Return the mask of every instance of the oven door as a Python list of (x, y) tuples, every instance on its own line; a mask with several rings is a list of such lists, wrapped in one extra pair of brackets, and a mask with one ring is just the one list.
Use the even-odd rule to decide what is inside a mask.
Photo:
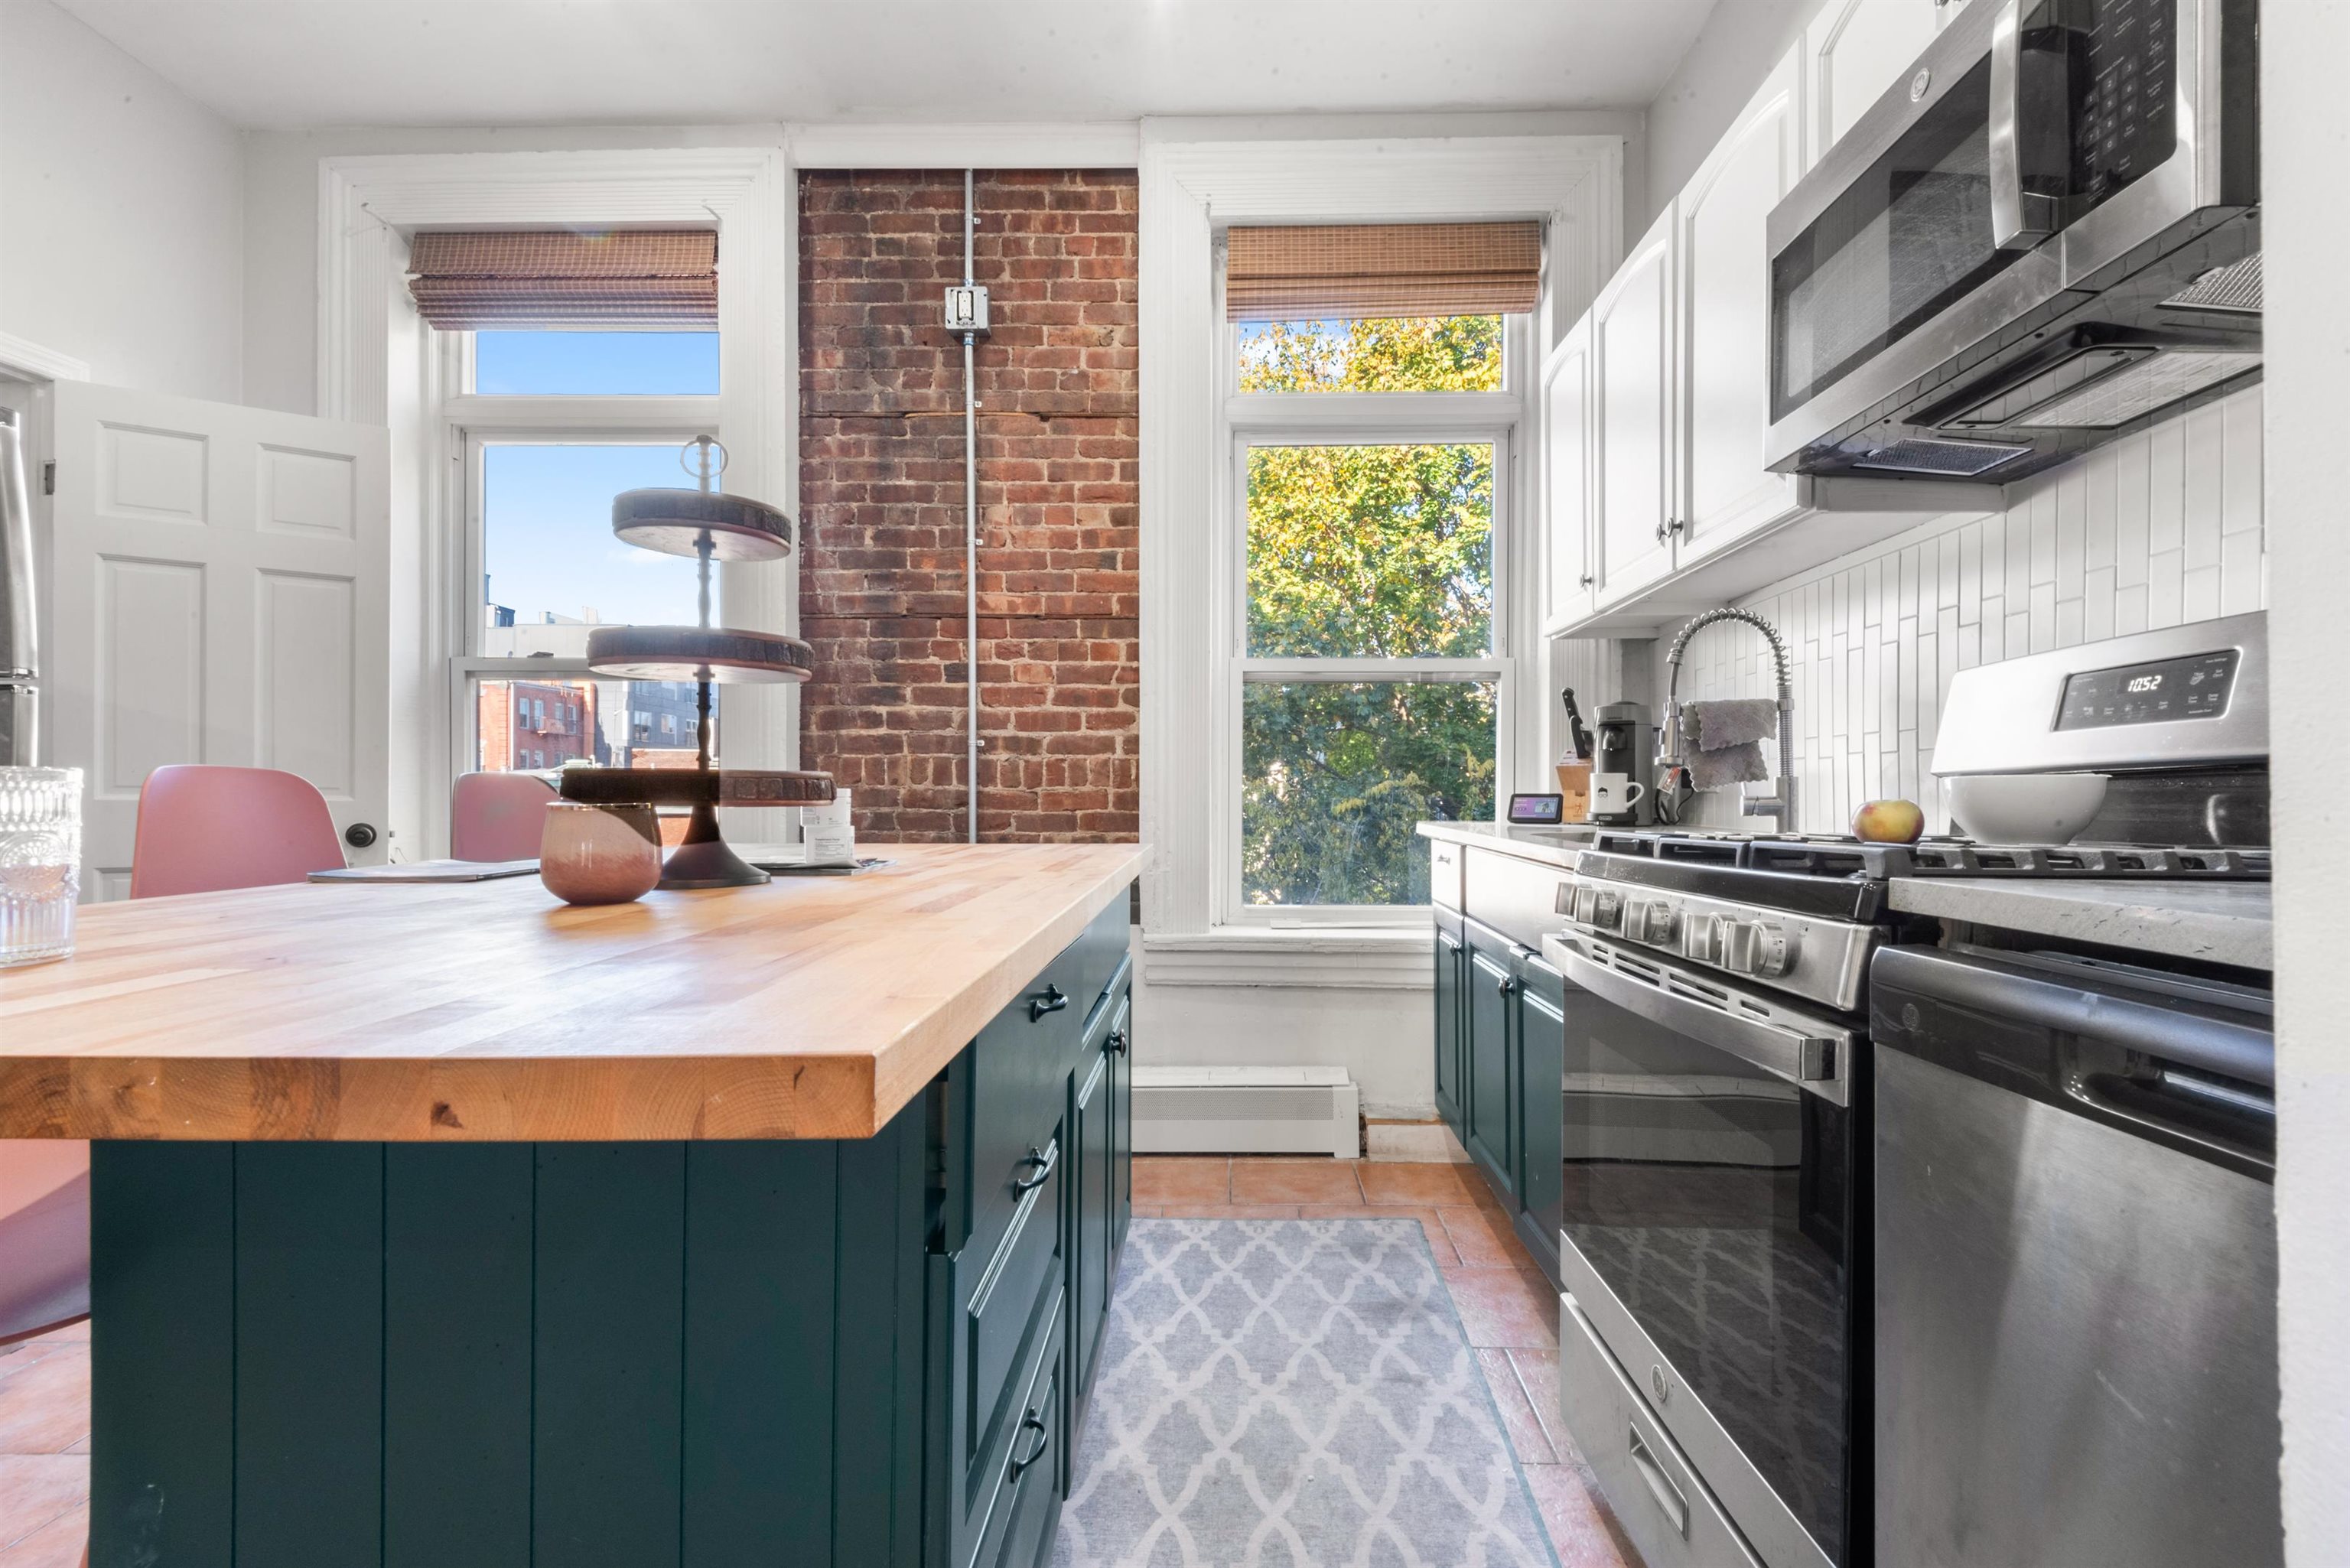
[[(2228, 196), (2231, 158), (2250, 165), (2251, 126), (2220, 127), (2222, 16), (2250, 10), (2234, 0), (1976, 0), (1771, 214), (1771, 466), (1802, 470), (1809, 446), (1831, 446), (1941, 367), (2059, 304), (2064, 290), (2101, 286), (2095, 274)], [(1967, 462), (1996, 466), (2001, 448), (1985, 444), (1977, 456), (1946, 455), (1946, 477), (1970, 477)], [(2249, 47), (2250, 16), (2240, 16), (2230, 38)]]
[(1580, 933), (1545, 940), (1545, 953), (1565, 976), (1561, 1272), (1565, 1285), (1760, 1558), (1777, 1568), (1846, 1563), (1845, 1542), (1869, 1538), (1853, 1517), (1867, 1504), (1865, 1396), (1866, 1299), (1853, 1256), (1869, 1234), (1864, 1206), (1867, 1064), (1848, 1022), (1790, 1011), (1783, 1002)]

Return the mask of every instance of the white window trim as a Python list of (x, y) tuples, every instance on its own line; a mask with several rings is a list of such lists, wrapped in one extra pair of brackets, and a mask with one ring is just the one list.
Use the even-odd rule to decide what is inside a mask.
[[(1503, 394), (1304, 394), (1286, 398), (1236, 395), (1225, 399), (1222, 431), (1227, 439), (1231, 480), (1218, 493), (1214, 523), (1219, 576), (1217, 761), (1221, 784), (1211, 826), (1215, 851), (1210, 894), (1219, 927), (1248, 930), (1340, 928), (1365, 930), (1426, 924), (1422, 906), (1249, 905), (1244, 899), (1243, 864), (1243, 688), (1252, 678), (1284, 677), (1295, 680), (1491, 680), (1496, 684), (1497, 752), (1504, 776), (1513, 696), (1512, 639), (1502, 609), (1509, 601), (1522, 501), (1514, 479), (1519, 399)], [(1254, 445), (1318, 443), (1334, 440), (1430, 443), (1487, 442), (1493, 448), (1493, 649), (1486, 656), (1460, 658), (1263, 657), (1246, 654), (1246, 453)]]
[[(798, 482), (796, 369), (794, 348), (797, 259), (795, 187), (781, 147), (338, 156), (319, 161), (317, 411), (327, 417), (392, 427), (393, 762), (389, 819), (402, 839), (437, 854), (447, 843), (450, 782), (461, 769), (452, 658), (468, 649), (462, 599), (449, 590), (463, 543), (463, 465), (438, 394), (458, 388), (447, 338), (422, 329), (401, 286), (409, 234), (421, 227), (718, 223), (723, 364), (716, 432), (731, 452), (727, 488), (797, 512)], [(719, 594), (728, 625), (788, 633), (797, 630), (797, 553), (777, 563), (723, 565)], [(797, 756), (798, 691), (789, 683), (759, 688), (729, 713), (729, 758), (749, 765), (795, 766)], [(558, 426), (564, 400), (496, 400), (499, 404), (546, 404), (536, 417)], [(773, 834), (772, 813), (759, 813), (742, 831)]]
[[(1232, 529), (1217, 527), (1219, 509), (1231, 506), (1229, 448), (1218, 435), (1226, 410), (1213, 233), (1230, 223), (1449, 220), (1535, 217), (1547, 224), (1545, 290), (1519, 385), (1584, 308), (1621, 254), (1622, 142), (1610, 135), (1250, 140), (1178, 140), (1191, 130), (1144, 122), (1140, 161), (1140, 530), (1142, 728), (1141, 833), (1150, 851), (1143, 879), (1142, 915), (1147, 977), (1180, 968), (1185, 983), (1264, 983), (1249, 952), (1294, 950), (1298, 933), (1239, 925), (1223, 919), (1219, 900), (1220, 820), (1238, 763), (1220, 743), (1220, 654), (1229, 647), (1231, 608), (1222, 599)], [(1538, 493), (1538, 464), (1522, 438), (1515, 469), (1512, 560), (1496, 567), (1508, 680), (1540, 681), (1538, 539), (1529, 499)], [(1315, 931), (1315, 951), (1330, 961), (1353, 951), (1364, 974), (1394, 967), (1399, 933), (1367, 922)], [(1497, 792), (1541, 765), (1523, 724), (1501, 739)], [(1519, 431), (1538, 429), (1538, 410), (1520, 409)]]

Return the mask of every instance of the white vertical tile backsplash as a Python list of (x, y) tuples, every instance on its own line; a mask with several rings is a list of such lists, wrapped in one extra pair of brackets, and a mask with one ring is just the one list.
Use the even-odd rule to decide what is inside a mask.
[[(1779, 627), (1794, 659), (1796, 764), (1805, 831), (1845, 831), (1858, 804), (1889, 794), (1918, 800), (1934, 832), (1948, 830), (1930, 757), (1942, 697), (1957, 671), (1988, 662), (2169, 625), (2260, 609), (2267, 604), (2265, 535), (2262, 508), (2262, 391), (2256, 388), (2205, 406), (2010, 488), (2003, 513), (1967, 522), (1937, 521), (1867, 552), (1771, 587), (1742, 602)], [(1772, 694), (1767, 649), (1750, 628), (1725, 623), (1693, 638), (1682, 670), (1683, 700)], [(1597, 643), (1569, 646), (1564, 666), (1586, 691), (1605, 691)], [(1716, 826), (1741, 825), (1731, 792), (1701, 794), (1691, 820)], [(1653, 642), (1655, 691), (1662, 696), (1670, 629)]]

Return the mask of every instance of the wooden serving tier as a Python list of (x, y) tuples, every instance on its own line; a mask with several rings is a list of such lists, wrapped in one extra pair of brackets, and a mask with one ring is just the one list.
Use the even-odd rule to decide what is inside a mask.
[(640, 680), (747, 683), (806, 680), (812, 675), (813, 651), (805, 641), (779, 634), (716, 628), (661, 626), (600, 626), (589, 629), (586, 659), (598, 675)]
[(573, 767), (560, 770), (560, 792), (564, 799), (589, 805), (645, 804), (661, 806), (765, 807), (827, 804), (836, 797), (834, 778), (826, 773), (746, 769), (630, 769)]
[(744, 497), (691, 490), (649, 488), (622, 493), (614, 499), (612, 525), (616, 537), (629, 544), (661, 553), (691, 557), (702, 556), (706, 540), (708, 558), (719, 561), (758, 561), (780, 558), (791, 552), (791, 522), (785, 514), (772, 505)]

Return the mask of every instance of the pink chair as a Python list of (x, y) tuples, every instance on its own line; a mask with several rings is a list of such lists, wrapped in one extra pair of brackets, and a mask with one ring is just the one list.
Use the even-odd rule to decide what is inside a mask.
[(130, 897), (137, 898), (301, 882), (310, 871), (342, 867), (346, 864), (331, 815), (318, 789), (298, 775), (276, 770), (176, 763), (154, 769), (141, 788), (137, 820)]
[(511, 772), (473, 772), (459, 775), (452, 791), (451, 826), (451, 855), (457, 860), (484, 862), (537, 858), (547, 805), (558, 797), (553, 784), (536, 774)]
[(0, 1344), (47, 1331), (88, 1314), (89, 1294), (88, 1195), (88, 1145), (81, 1142), (25, 1138), (0, 1141)]

